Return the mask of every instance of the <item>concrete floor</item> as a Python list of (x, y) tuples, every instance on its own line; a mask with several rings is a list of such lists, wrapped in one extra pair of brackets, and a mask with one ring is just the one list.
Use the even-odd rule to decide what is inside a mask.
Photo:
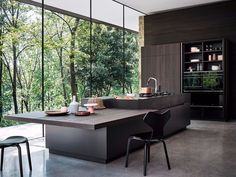
[[(168, 138), (166, 142), (169, 153), (170, 161), (172, 169), (169, 171), (166, 164), (163, 148), (161, 144), (156, 144), (151, 146), (151, 162), (148, 166), (148, 170), (147, 175), (151, 177), (236, 177), (236, 122), (232, 122), (196, 121), (192, 121), (191, 126), (189, 126), (187, 130)], [(130, 163), (128, 168), (124, 168), (124, 156), (108, 164), (100, 164), (57, 155), (49, 154), (47, 149), (44, 148), (44, 139), (41, 138), (30, 140), (33, 168), (32, 174), (31, 172), (30, 174), (28, 165), (25, 147), (22, 147), (23, 151), (24, 175), (26, 177), (30, 176), (35, 177), (143, 177), (143, 150), (139, 150), (130, 154)], [(8, 148), (5, 154), (3, 171), (0, 175), (2, 177), (19, 177), (19, 172), (17, 152), (15, 148)], [(33, 124), (30, 125), (27, 131), (23, 131), (23, 134), (30, 135), (31, 138), (41, 135), (41, 126)], [(2, 133), (5, 132), (4, 136), (8, 134), (12, 131), (4, 131), (3, 127), (0, 131), (0, 138), (3, 138)], [(31, 132), (27, 132), (30, 128)]]

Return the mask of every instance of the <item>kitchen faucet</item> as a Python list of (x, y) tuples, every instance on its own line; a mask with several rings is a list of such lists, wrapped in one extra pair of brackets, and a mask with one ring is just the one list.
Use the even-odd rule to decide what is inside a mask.
[(149, 84), (150, 80), (154, 80), (155, 84), (154, 87), (155, 91), (154, 89), (156, 95), (157, 91), (158, 92), (157, 79), (153, 77), (149, 77), (147, 83), (147, 87)]

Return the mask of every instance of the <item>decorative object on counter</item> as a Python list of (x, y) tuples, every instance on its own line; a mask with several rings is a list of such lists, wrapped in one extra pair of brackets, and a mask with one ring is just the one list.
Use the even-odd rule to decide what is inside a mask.
[(197, 59), (191, 59), (190, 62), (199, 62), (201, 60)]
[(216, 60), (216, 56), (215, 52), (212, 56), (212, 60), (215, 61)]
[(66, 115), (70, 112), (67, 112), (69, 111), (63, 112), (60, 110), (49, 110), (44, 112), (47, 113), (45, 114), (52, 116), (61, 116)]
[(151, 94), (152, 92), (152, 88), (150, 87), (141, 87), (141, 89), (140, 93), (147, 94)]
[(66, 107), (61, 107), (60, 111), (63, 112), (68, 112), (68, 108)]
[(94, 107), (95, 107), (99, 104), (95, 103), (88, 103), (83, 105), (86, 106), (88, 108), (88, 112), (90, 112), (90, 114), (94, 114), (95, 112), (94, 111)]
[(97, 110), (101, 109), (105, 109), (107, 107), (105, 107), (102, 99), (98, 97), (93, 97), (95, 98), (89, 98), (87, 102), (87, 104), (94, 103), (98, 105), (94, 106), (94, 109)]
[(212, 71), (215, 71), (220, 70), (220, 67), (217, 65), (212, 65), (211, 68)]
[(200, 49), (197, 47), (191, 47), (190, 50), (192, 52), (200, 52)]
[(203, 69), (202, 64), (197, 64), (197, 71), (202, 71)]
[(191, 72), (193, 71), (193, 70), (191, 66), (190, 65), (188, 69), (190, 73)]
[(76, 102), (76, 97), (74, 94), (73, 97), (72, 101), (69, 106), (69, 112), (72, 113), (76, 113), (78, 110), (79, 104), (80, 103)]
[(218, 61), (223, 61), (223, 55), (221, 54), (222, 55), (218, 55), (217, 58)]
[(136, 95), (135, 93), (127, 93), (126, 96), (133, 97), (137, 96)]
[(208, 56), (208, 61), (212, 61), (212, 55), (210, 53)]
[(209, 50), (212, 51), (213, 49), (213, 47), (210, 43), (209, 48)]
[(75, 113), (75, 116), (89, 116), (90, 114), (90, 112), (86, 111), (79, 111)]

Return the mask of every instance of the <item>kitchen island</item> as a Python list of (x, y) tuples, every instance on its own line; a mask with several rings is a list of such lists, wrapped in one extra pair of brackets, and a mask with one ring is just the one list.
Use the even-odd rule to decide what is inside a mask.
[(156, 110), (135, 110), (113, 109), (105, 109), (101, 110), (98, 110), (93, 114), (89, 116), (77, 116), (70, 114), (63, 116), (49, 116), (42, 112), (35, 112), (13, 115), (5, 116), (6, 119), (27, 122), (46, 124), (46, 146), (49, 150), (50, 153), (52, 153), (74, 157), (87, 160), (105, 163), (124, 154), (127, 140), (129, 135), (138, 131), (144, 131), (148, 129), (142, 122), (142, 118), (146, 112)]
[[(71, 115), (59, 116), (49, 116), (42, 112), (36, 112), (13, 115), (5, 116), (6, 119), (27, 122), (46, 124), (46, 146), (49, 150), (50, 153), (59, 154), (97, 162), (106, 163), (125, 154), (127, 141), (128, 138), (131, 134), (149, 130), (149, 127), (143, 123), (142, 119), (145, 114), (150, 111), (157, 111), (157, 109), (132, 109), (110, 108), (100, 110), (96, 110), (95, 114), (88, 116), (81, 117), (70, 114)], [(165, 136), (167, 136), (186, 127), (189, 123), (189, 118), (185, 116), (186, 104), (177, 104), (165, 108), (171, 109), (172, 116), (165, 129)], [(143, 145), (140, 143), (133, 143), (130, 149), (136, 149)]]

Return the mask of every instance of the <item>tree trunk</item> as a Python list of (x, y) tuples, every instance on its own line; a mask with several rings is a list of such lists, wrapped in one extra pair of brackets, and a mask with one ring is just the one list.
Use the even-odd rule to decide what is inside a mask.
[[(2, 44), (0, 41), (0, 122), (3, 116), (3, 93), (2, 89), (3, 81), (3, 57), (2, 48)], [(1, 39), (2, 32), (1, 30), (0, 33), (0, 37)]]
[(13, 99), (14, 107), (15, 114), (19, 113), (18, 112), (17, 95), (17, 92), (16, 94), (17, 88), (16, 89), (17, 85), (17, 76), (16, 78), (17, 74), (17, 53), (16, 44), (13, 42), (12, 46), (13, 44), (13, 75), (12, 90), (12, 95)]
[(77, 98), (77, 85), (76, 81), (75, 64), (75, 48), (76, 34), (78, 27), (79, 23), (79, 19), (76, 19), (76, 21), (72, 29), (71, 30), (71, 34), (70, 51), (70, 57), (69, 55), (70, 61), (70, 69), (71, 83), (71, 87), (72, 95), (75, 95)]
[[(3, 92), (2, 88), (3, 82), (3, 53), (2, 49), (3, 43), (2, 38), (3, 40), (2, 36), (3, 38), (3, 28), (4, 18), (3, 14), (2, 9), (0, 11), (1, 15), (0, 13), (1, 17), (0, 15), (0, 123), (3, 116)], [(3, 3), (1, 0), (0, 6), (1, 5), (1, 9), (3, 6)]]
[(62, 83), (63, 90), (64, 102), (65, 106), (67, 106), (67, 96), (66, 91), (65, 80), (64, 76), (63, 63), (63, 48), (58, 49), (60, 50), (59, 53), (60, 68)]

